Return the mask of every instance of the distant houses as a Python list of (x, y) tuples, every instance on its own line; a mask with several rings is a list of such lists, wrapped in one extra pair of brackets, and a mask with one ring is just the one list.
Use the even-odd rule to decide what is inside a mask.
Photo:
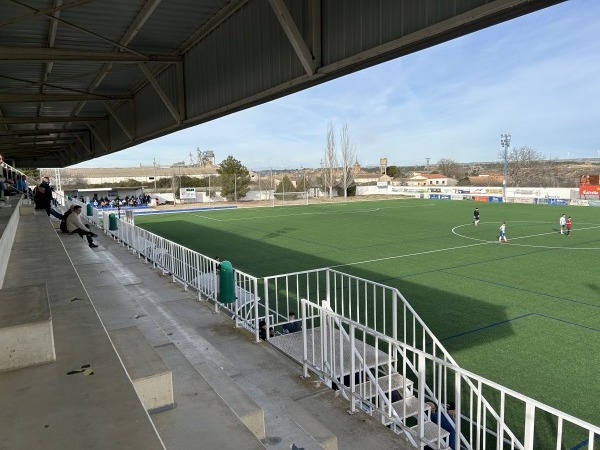
[(435, 174), (421, 173), (415, 172), (412, 177), (407, 178), (407, 186), (454, 186), (458, 185), (458, 181), (454, 179), (441, 174)]

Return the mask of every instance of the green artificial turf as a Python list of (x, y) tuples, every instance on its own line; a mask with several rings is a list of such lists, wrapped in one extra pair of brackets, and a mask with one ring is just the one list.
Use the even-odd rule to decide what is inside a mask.
[[(596, 424), (600, 423), (598, 408), (587, 408), (588, 400), (600, 398), (600, 386), (598, 382), (600, 337), (600, 208), (488, 203), (460, 201), (401, 199), (268, 208), (250, 208), (136, 216), (136, 225), (209, 256), (231, 261), (235, 268), (258, 277), (329, 267), (398, 288), (461, 366), (573, 415)], [(563, 212), (574, 219), (572, 237), (559, 234), (558, 219)], [(507, 225), (508, 244), (497, 243), (498, 229), (503, 220)], [(476, 228), (472, 222), (472, 212), (476, 205), (481, 211), (481, 221)]]

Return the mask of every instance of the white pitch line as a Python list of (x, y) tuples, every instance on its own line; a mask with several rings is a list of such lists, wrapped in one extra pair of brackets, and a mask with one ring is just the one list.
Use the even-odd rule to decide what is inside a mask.
[(193, 216), (201, 218), (215, 221), (219, 222), (223, 222), (223, 220), (198, 214), (199, 213), (191, 213)]
[[(220, 219), (209, 218), (212, 220), (223, 222), (245, 221), (250, 220), (269, 220), (275, 218), (281, 218), (297, 216), (327, 215), (357, 213), (363, 213), (365, 212), (370, 213), (390, 209), (394, 209), (417, 208), (435, 206), (432, 204), (425, 204), (427, 205), (411, 206), (386, 207), (363, 209), (333, 211), (313, 212), (296, 213), (292, 214), (286, 214), (267, 216), (259, 216), (238, 218)], [(196, 213), (188, 213), (191, 215), (197, 217), (209, 219), (207, 216)]]
[(498, 242), (494, 240), (495, 241), (491, 241), (479, 242), (479, 243), (453, 247), (433, 250), (401, 255), (362, 261), (352, 263), (342, 264), (329, 267), (335, 268), (370, 263), (403, 258), (407, 257), (424, 255), (429, 254), (467, 248), (489, 244)]
[[(370, 263), (403, 258), (407, 257), (424, 255), (429, 254), (472, 247), (489, 244), (494, 244), (498, 242), (497, 240), (488, 241), (461, 235), (455, 232), (454, 230), (459, 227), (471, 225), (472, 224), (465, 224), (453, 228), (452, 231), (457, 236), (470, 239), (476, 239), (481, 242), (473, 244), (466, 245), (414, 253), (381, 258), (331, 266), (331, 268), (337, 268), (347, 266), (351, 266)], [(555, 249), (568, 250), (600, 250), (600, 248), (577, 247), (549, 246), (541, 246), (525, 244), (515, 244), (515, 246), (524, 247)], [(557, 233), (558, 232), (553, 232), (549, 233), (544, 233), (509, 239), (509, 241)], [(578, 228), (578, 230), (595, 229), (600, 228), (600, 226), (592, 226), (594, 227)]]
[[(537, 248), (559, 249), (582, 250), (600, 250), (600, 248), (578, 247), (550, 246), (527, 244), (514, 244), (520, 246), (532, 247)], [(460, 234), (456, 232), (456, 229), (466, 226), (473, 225), (470, 223), (468, 224), (458, 225), (451, 230), (454, 235), (467, 239), (476, 240), (485, 243), (490, 242), (485, 240), (473, 237)], [(509, 241), (513, 241), (522, 239), (526, 239), (541, 236), (558, 234), (558, 231), (552, 231), (548, 232), (510, 238)], [(577, 231), (596, 229), (600, 228), (600, 225), (594, 225), (596, 226), (584, 227), (578, 227)]]

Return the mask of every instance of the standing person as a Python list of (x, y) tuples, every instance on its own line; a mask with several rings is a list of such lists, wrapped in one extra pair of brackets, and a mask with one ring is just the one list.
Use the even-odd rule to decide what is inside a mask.
[(479, 209), (476, 207), (473, 213), (473, 217), (475, 226), (477, 226), (479, 222), (480, 218), (480, 216)]
[(89, 247), (94, 248), (99, 247), (93, 241), (92, 237), (97, 237), (82, 221), (80, 216), (82, 208), (80, 205), (74, 205), (72, 209), (72, 213), (67, 216), (66, 223), (68, 233), (75, 233), (79, 234), (83, 239), (84, 235), (88, 241)]
[(507, 242), (506, 233), (506, 224), (507, 223), (503, 222), (499, 229), (500, 233), (499, 238), (498, 238), (500, 243), (504, 241), (505, 242)]
[(566, 224), (567, 236), (571, 237), (571, 234), (572, 220), (570, 215), (566, 220)]
[(565, 214), (562, 214), (562, 215), (559, 220), (560, 230), (560, 234), (564, 234), (564, 232), (566, 224), (566, 219)]
[(52, 189), (49, 183), (49, 177), (43, 177), (41, 184), (38, 186), (44, 188), (43, 192), (44, 198), (43, 196), (44, 202), (44, 208), (49, 216), (51, 215), (61, 220), (63, 219), (63, 215), (52, 209), (53, 194), (52, 196)]

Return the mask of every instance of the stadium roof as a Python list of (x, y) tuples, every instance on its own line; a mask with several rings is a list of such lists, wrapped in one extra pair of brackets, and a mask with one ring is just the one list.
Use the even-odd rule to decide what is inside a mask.
[(18, 167), (63, 167), (121, 150), (168, 133), (213, 119), (436, 44), (506, 20), (558, 3), (563, 0), (385, 0), (367, 2), (359, 0), (125, 0), (9, 0), (2, 3), (0, 15), (0, 151), (8, 162)]

